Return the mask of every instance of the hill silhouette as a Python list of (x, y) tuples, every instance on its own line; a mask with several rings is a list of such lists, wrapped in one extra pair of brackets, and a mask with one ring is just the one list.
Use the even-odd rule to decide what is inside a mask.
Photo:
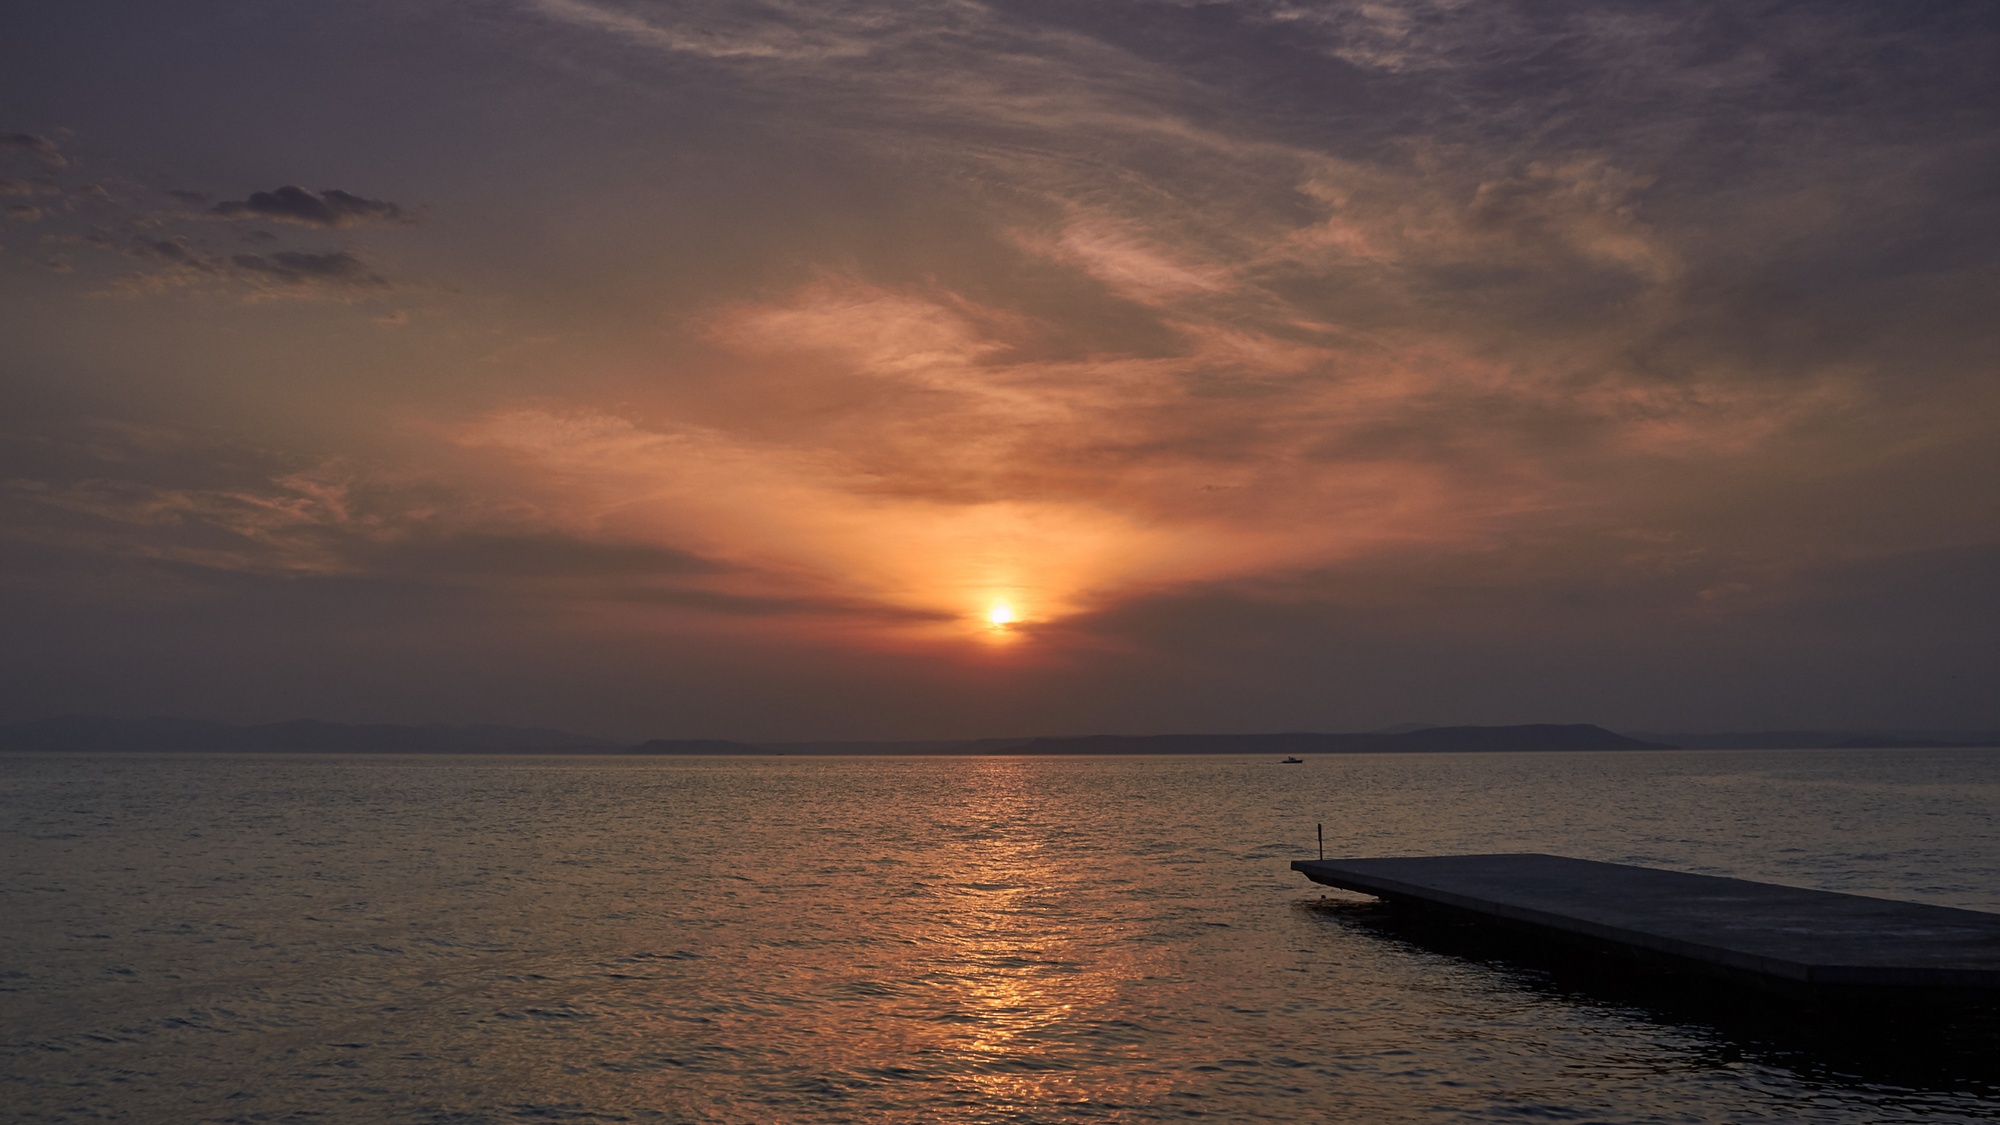
[(755, 745), (735, 741), (715, 739), (656, 739), (642, 743), (626, 753), (644, 755), (673, 755), (680, 754), (703, 755), (751, 755), (770, 754), (774, 751)]
[(1010, 752), (1024, 754), (1165, 754), (1463, 752), (1644, 750), (1677, 749), (1674, 745), (1636, 740), (1590, 724), (1531, 724), (1512, 726), (1429, 727), (1397, 733), (1311, 733), (1126, 736), (1106, 735), (1064, 738), (1040, 738)]

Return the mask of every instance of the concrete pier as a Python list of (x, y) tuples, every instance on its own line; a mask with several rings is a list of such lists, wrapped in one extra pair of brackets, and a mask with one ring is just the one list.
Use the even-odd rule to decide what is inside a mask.
[(2000, 914), (1904, 902), (1541, 854), (1497, 854), (1295, 861), (1291, 866), (1316, 882), (1378, 897), (1444, 908), (1544, 936), (1624, 952), (1794, 995), (1835, 1000), (1925, 1001), (1966, 999), (2000, 1000)]

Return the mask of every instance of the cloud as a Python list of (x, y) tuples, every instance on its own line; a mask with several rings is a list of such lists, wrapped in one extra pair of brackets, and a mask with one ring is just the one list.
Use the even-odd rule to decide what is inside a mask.
[(18, 222), (36, 222), (41, 220), (46, 213), (33, 205), (13, 204), (0, 209), (0, 213), (9, 221)]
[[(634, 538), (665, 537), (773, 574), (792, 573), (851, 597), (966, 621), (1004, 598), (1029, 621), (1052, 620), (1139, 588), (1317, 563), (1395, 544), (1470, 542), (1491, 534), (1495, 517), (1565, 501), (1563, 482), (1489, 438), (1492, 455), (1459, 466), (1423, 447), (1327, 451), (1342, 433), (1398, 423), (1392, 389), (1409, 384), (1412, 371), (1376, 358), (1190, 324), (1182, 356), (1008, 362), (1009, 334), (1034, 328), (949, 292), (922, 296), (824, 281), (783, 302), (719, 310), (710, 333), (747, 356), (777, 360), (784, 382), (852, 382), (852, 408), (818, 408), (794, 420), (773, 409), (740, 430), (646, 427), (603, 411), (522, 409), (480, 418), (457, 433), (467, 449), (501, 451), (562, 491), (539, 502), (543, 507), (605, 513)], [(1216, 387), (1248, 380), (1267, 386), (1255, 395)], [(782, 403), (787, 393), (772, 385), (762, 401)]]
[(725, 572), (728, 568), (710, 559), (654, 544), (621, 542), (599, 542), (573, 535), (548, 532), (504, 534), (492, 532), (454, 531), (443, 534), (417, 534), (400, 536), (371, 557), (371, 564), (393, 573), (436, 576), (606, 579), (706, 575)]
[(413, 219), (399, 205), (386, 201), (369, 199), (336, 189), (329, 189), (317, 194), (297, 186), (288, 185), (268, 192), (254, 192), (244, 200), (219, 202), (211, 208), (212, 213), (233, 219), (259, 218), (321, 228), (345, 227), (373, 221), (388, 222), (407, 222)]
[(261, 573), (330, 574), (345, 570), (338, 545), (324, 533), (347, 521), (339, 486), (303, 476), (243, 481), (230, 488), (187, 487), (145, 477), (100, 475), (67, 479), (14, 478), (0, 489), (17, 513), (7, 539), (58, 547), (81, 553), (154, 560), (212, 569)]
[(260, 279), (268, 279), (287, 286), (305, 286), (324, 284), (370, 289), (387, 289), (391, 284), (380, 275), (372, 272), (360, 258), (346, 251), (316, 253), (282, 251), (267, 255), (241, 254), (232, 256), (229, 261), (238, 270)]
[(158, 260), (205, 273), (219, 273), (221, 268), (216, 261), (198, 251), (186, 236), (176, 235), (158, 239), (135, 239), (123, 248), (129, 257)]
[(700, 574), (712, 569), (702, 560), (654, 547), (594, 543), (544, 530), (509, 527), (508, 515), (432, 481), (411, 481), (393, 472), (372, 475), (341, 460), (282, 454), (196, 431), (107, 421), (40, 434), (0, 433), (0, 452), (13, 472), (3, 492), (22, 515), (8, 522), (10, 538), (68, 544), (76, 549), (218, 569), (262, 573), (343, 574), (371, 571), (406, 576), (516, 575)]
[(858, 618), (889, 626), (932, 626), (957, 623), (960, 615), (956, 613), (898, 607), (874, 601), (778, 596), (742, 595), (695, 589), (660, 588), (621, 594), (617, 600), (628, 603), (658, 605), (737, 617), (787, 618), (810, 617)]
[(51, 167), (66, 167), (68, 162), (61, 154), (56, 144), (43, 136), (21, 133), (0, 133), (0, 152), (13, 152), (24, 153)]
[(1144, 244), (1143, 235), (1135, 237), (1100, 222), (1085, 219), (1068, 225), (1054, 245), (1024, 239), (1024, 245), (1031, 251), (1074, 264), (1122, 296), (1147, 304), (1160, 304), (1167, 299), (1194, 293), (1218, 293), (1231, 287), (1235, 281), (1221, 265), (1189, 265), (1171, 260), (1168, 252)]
[(877, 51), (883, 38), (897, 36), (896, 23), (884, 20), (865, 6), (794, 4), (779, 0), (747, 9), (726, 3), (704, 3), (663, 20), (649, 18), (618, 6), (573, 0), (534, 0), (533, 6), (548, 18), (608, 34), (637, 47), (722, 59), (801, 61), (847, 60)]
[(193, 572), (393, 583), (404, 589), (432, 589), (437, 597), (547, 606), (552, 612), (635, 614), (777, 620), (800, 618), (881, 625), (935, 624), (943, 614), (801, 587), (796, 576), (774, 575), (628, 533), (600, 511), (538, 511), (516, 496), (486, 495), (443, 484), (433, 475), (391, 470), (368, 473), (338, 459), (309, 463), (183, 431), (106, 423), (80, 441), (0, 435), (0, 450), (18, 474), (0, 483), (0, 511), (7, 513), (0, 543), (88, 558), (153, 564)]
[(121, 243), (108, 231), (94, 230), (81, 237), (85, 243), (102, 248), (116, 247), (129, 258), (160, 263), (166, 268), (121, 279), (106, 292), (132, 294), (198, 285), (249, 286), (253, 296), (316, 296), (337, 299), (349, 299), (391, 289), (394, 283), (374, 270), (365, 260), (349, 251), (280, 251), (268, 254), (220, 254), (203, 249), (185, 235), (172, 235), (162, 238), (131, 238)]

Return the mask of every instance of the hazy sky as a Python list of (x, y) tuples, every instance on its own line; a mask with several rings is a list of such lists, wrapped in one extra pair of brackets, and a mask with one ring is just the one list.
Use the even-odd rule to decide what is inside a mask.
[(1595, 722), (1618, 728), (2000, 725), (2000, 9), (1993, 4), (1254, 0), (109, 2), (20, 0), (0, 45), (0, 618), (0, 719), (78, 713), (534, 723), (616, 735), (762, 739), (1369, 728), (1400, 722)]

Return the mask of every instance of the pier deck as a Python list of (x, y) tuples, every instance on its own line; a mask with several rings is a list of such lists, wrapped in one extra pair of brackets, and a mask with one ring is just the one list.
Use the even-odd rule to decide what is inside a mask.
[(1540, 854), (1497, 854), (1295, 861), (1291, 866), (1318, 883), (1380, 897), (1444, 907), (1543, 935), (1611, 946), (1788, 993), (1842, 999), (1921, 999), (2000, 998), (2000, 914)]

